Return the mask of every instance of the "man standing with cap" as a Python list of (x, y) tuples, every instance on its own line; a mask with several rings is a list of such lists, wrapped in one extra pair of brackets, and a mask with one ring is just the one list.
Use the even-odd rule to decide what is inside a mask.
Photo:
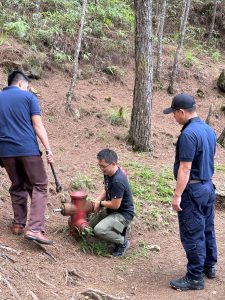
[(185, 251), (188, 262), (187, 267), (187, 272), (185, 276), (171, 281), (170, 286), (179, 290), (197, 290), (204, 289), (204, 280), (203, 275), (211, 279), (216, 276), (215, 269), (215, 265), (217, 261), (217, 251), (215, 234), (214, 229), (214, 211), (215, 189), (211, 179), (214, 172), (214, 158), (216, 147), (216, 136), (212, 128), (199, 118), (196, 112), (196, 104), (194, 98), (188, 94), (183, 93), (175, 96), (172, 101), (171, 107), (164, 110), (164, 114), (173, 113), (175, 119), (179, 124), (183, 125), (180, 136), (177, 141), (174, 168), (174, 176), (176, 180), (176, 185), (172, 201), (172, 208), (178, 212), (178, 216), (180, 232), (180, 238)]

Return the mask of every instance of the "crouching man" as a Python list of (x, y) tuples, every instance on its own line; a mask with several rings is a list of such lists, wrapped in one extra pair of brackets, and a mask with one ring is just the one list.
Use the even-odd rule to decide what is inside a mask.
[(127, 177), (123, 169), (118, 166), (117, 163), (118, 158), (116, 153), (112, 150), (108, 149), (102, 149), (97, 155), (98, 165), (104, 176), (104, 189), (95, 202), (94, 208), (95, 216), (90, 220), (90, 224), (94, 229), (95, 235), (99, 238), (117, 244), (113, 252), (113, 256), (123, 256), (131, 243), (127, 240), (127, 233), (126, 235), (127, 228), (134, 216), (134, 207), (130, 188)]

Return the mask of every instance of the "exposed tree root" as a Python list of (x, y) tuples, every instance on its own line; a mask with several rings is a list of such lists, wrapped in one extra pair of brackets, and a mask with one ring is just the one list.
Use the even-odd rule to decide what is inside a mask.
[(95, 300), (123, 300), (122, 298), (118, 298), (111, 295), (109, 295), (99, 290), (95, 289), (89, 289), (85, 291), (82, 293), (85, 297), (86, 296), (90, 297), (90, 299)]

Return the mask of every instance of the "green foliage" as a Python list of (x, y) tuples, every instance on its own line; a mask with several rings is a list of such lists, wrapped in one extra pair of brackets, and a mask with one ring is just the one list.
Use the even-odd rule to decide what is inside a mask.
[(218, 49), (215, 49), (211, 50), (211, 56), (213, 60), (217, 62), (220, 61), (221, 57), (221, 54), (219, 50)]
[(167, 170), (162, 170), (159, 174), (155, 174), (150, 168), (142, 165), (135, 161), (125, 165), (129, 175), (129, 180), (131, 188), (135, 203), (135, 209), (137, 216), (147, 212), (155, 219), (159, 219), (164, 212), (157, 206), (159, 203), (164, 204), (170, 203), (173, 192), (172, 188), (173, 180), (173, 176), (171, 172)]
[(198, 60), (193, 54), (191, 51), (186, 51), (185, 59), (184, 60), (183, 65), (188, 68), (196, 64), (197, 64)]
[(14, 36), (18, 37), (19, 38), (24, 38), (27, 34), (29, 27), (28, 23), (24, 20), (21, 18), (18, 19), (18, 20), (14, 22), (10, 22), (6, 24), (5, 23), (4, 29), (8, 32), (12, 32)]
[(90, 177), (82, 174), (79, 174), (73, 178), (71, 185), (71, 189), (74, 190), (83, 190), (92, 192), (95, 191), (95, 186), (92, 181)]
[(114, 109), (110, 110), (108, 116), (109, 121), (111, 125), (118, 126), (125, 125), (127, 121), (127, 115), (126, 111), (124, 111), (123, 107), (120, 107), (118, 110)]
[(108, 253), (109, 255), (109, 244), (106, 242), (102, 240), (98, 240), (98, 239), (94, 237), (94, 233), (92, 228), (91, 228), (86, 231), (84, 231), (79, 235), (79, 239), (78, 241), (82, 252), (99, 256), (106, 256)]
[(72, 61), (72, 59), (71, 55), (68, 55), (62, 51), (61, 51), (57, 49), (53, 49), (52, 52), (53, 57), (56, 62), (60, 63), (68, 61)]
[(215, 164), (215, 172), (225, 173), (225, 165), (221, 164)]
[[(80, 0), (42, 0), (39, 14), (36, 13), (36, 5), (34, 1), (26, 0), (8, 0), (0, 2), (1, 7), (0, 24), (4, 31), (12, 33), (16, 37), (35, 46), (40, 50), (47, 46), (54, 59), (60, 62), (68, 61), (73, 54), (80, 21), (81, 4)], [(84, 35), (83, 42), (87, 36), (92, 36), (103, 39), (107, 38), (102, 45), (105, 49), (108, 44), (114, 44), (113, 52), (116, 47), (127, 43), (127, 36), (133, 31), (134, 25), (134, 13), (131, 7), (126, 1), (116, 0), (100, 0), (97, 6), (93, 1), (88, 1), (87, 7), (86, 20), (84, 28)], [(92, 49), (86, 49), (88, 54), (87, 60), (91, 59), (90, 54)], [(96, 45), (99, 51), (102, 49)], [(61, 52), (65, 53), (64, 57)]]

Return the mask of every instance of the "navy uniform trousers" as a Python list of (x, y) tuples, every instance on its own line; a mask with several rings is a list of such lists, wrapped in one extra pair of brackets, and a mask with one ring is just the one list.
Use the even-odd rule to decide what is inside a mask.
[(214, 226), (214, 210), (215, 188), (211, 180), (209, 181), (204, 181), (196, 183), (189, 183), (182, 195), (181, 204), (182, 211), (178, 212), (179, 225), (180, 231), (180, 239), (185, 250), (188, 262), (187, 267), (187, 277), (194, 279), (198, 279), (202, 278), (204, 268), (208, 268), (214, 266), (217, 261), (217, 250)]

